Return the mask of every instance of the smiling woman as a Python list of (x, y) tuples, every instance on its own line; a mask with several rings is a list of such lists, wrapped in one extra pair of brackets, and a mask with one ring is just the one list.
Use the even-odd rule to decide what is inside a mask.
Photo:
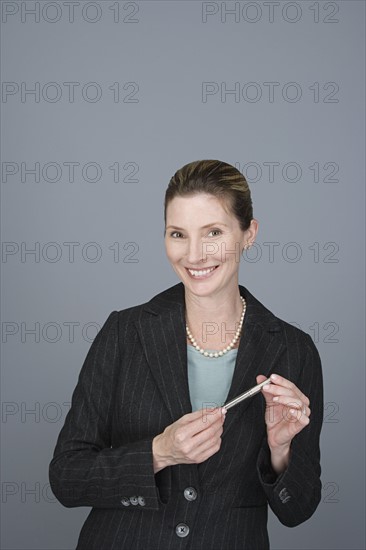
[(229, 164), (217, 161), (198, 161), (186, 165), (174, 175), (170, 182), (165, 196), (164, 215), (166, 224), (165, 233), (165, 243), (167, 256), (173, 268), (185, 286), (186, 319), (192, 333), (198, 336), (213, 318), (219, 327), (227, 326), (231, 327), (224, 334), (223, 330), (205, 331), (205, 340), (195, 345), (201, 350), (204, 343), (208, 342), (213, 349), (225, 345), (231, 331), (240, 318), (243, 307), (238, 289), (238, 275), (242, 251), (250, 247), (254, 241), (258, 230), (258, 222), (253, 217), (251, 194), (247, 183), (243, 175)]
[[(61, 503), (68, 507), (92, 506), (79, 537), (77, 550), (161, 550), (182, 548), (182, 538), (186, 538), (185, 547), (196, 550), (267, 550), (269, 546), (267, 527), (268, 504), (284, 525), (293, 527), (307, 520), (316, 510), (321, 496), (319, 439), (323, 415), (323, 391), (321, 361), (316, 347), (308, 334), (275, 316), (238, 281), (241, 254), (254, 243), (259, 223), (254, 219), (250, 191), (244, 176), (230, 164), (216, 160), (201, 160), (185, 165), (173, 176), (166, 191), (164, 208), (165, 228), (164, 237), (167, 256), (180, 282), (156, 295), (147, 303), (111, 313), (92, 344), (84, 363), (72, 399), (72, 405), (59, 436), (50, 467), (50, 486)], [(255, 385), (270, 379), (269, 383), (229, 410), (222, 406)]]
[[(167, 206), (167, 224), (165, 236), (166, 254), (172, 266), (184, 283), (189, 286), (185, 288), (194, 292), (193, 288), (188, 279), (200, 280), (215, 279), (215, 288), (206, 286), (207, 292), (211, 298), (210, 303), (217, 303), (218, 299), (227, 297), (226, 293), (231, 287), (234, 292), (233, 274), (236, 276), (236, 285), (242, 250), (255, 240), (258, 225), (256, 220), (252, 219), (247, 230), (243, 231), (238, 220), (227, 212), (221, 199), (207, 193), (199, 193), (191, 196), (177, 197), (171, 199)], [(181, 229), (172, 231), (175, 227), (169, 223), (172, 219), (177, 221)], [(217, 220), (212, 223), (204, 223), (208, 220)], [(199, 284), (198, 288), (203, 292), (203, 287)], [(218, 276), (222, 284), (219, 286)]]

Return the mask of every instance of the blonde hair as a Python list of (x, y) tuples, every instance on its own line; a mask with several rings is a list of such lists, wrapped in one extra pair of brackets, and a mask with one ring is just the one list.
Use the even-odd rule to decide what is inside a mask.
[(185, 165), (174, 174), (169, 183), (165, 194), (164, 207), (164, 221), (166, 226), (166, 212), (169, 202), (176, 196), (187, 196), (199, 193), (205, 193), (210, 194), (218, 198), (223, 204), (224, 209), (236, 217), (243, 232), (247, 230), (253, 217), (253, 210), (250, 190), (246, 179), (242, 173), (235, 167), (225, 162), (217, 160), (198, 160)]

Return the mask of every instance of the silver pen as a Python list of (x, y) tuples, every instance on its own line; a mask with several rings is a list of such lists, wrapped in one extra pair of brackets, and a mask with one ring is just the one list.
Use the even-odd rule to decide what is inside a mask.
[(223, 405), (224, 409), (228, 409), (236, 405), (242, 401), (258, 393), (262, 388), (264, 386), (269, 383), (271, 383), (271, 381), (268, 377), (268, 379), (246, 391), (227, 403)]

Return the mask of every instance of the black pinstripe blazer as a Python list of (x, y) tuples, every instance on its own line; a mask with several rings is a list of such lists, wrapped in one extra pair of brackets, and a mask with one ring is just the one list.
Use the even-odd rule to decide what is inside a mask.
[(179, 549), (202, 550), (264, 550), (269, 548), (267, 529), (267, 510), (268, 504), (281, 522), (288, 526), (295, 526), (308, 519), (316, 509), (321, 497), (319, 437), (323, 418), (323, 393), (321, 363), (317, 349), (308, 334), (278, 318), (261, 304), (245, 287), (239, 285), (240, 292), (248, 303), (228, 400), (256, 384), (256, 374), (279, 373), (294, 382), (310, 399), (311, 421), (292, 441), (290, 461), (286, 470), (278, 478), (271, 469), (264, 417), (265, 401), (261, 393), (229, 410), (225, 421), (221, 449), (202, 464), (169, 466), (153, 475), (152, 439), (184, 414), (191, 412), (187, 373), (187, 349), (184, 312), (184, 285), (180, 282), (144, 304), (111, 313), (91, 345), (79, 375), (71, 406), (59, 435), (49, 470), (51, 488), (58, 500), (66, 507), (88, 506), (92, 508), (80, 532), (77, 550), (172, 550)]

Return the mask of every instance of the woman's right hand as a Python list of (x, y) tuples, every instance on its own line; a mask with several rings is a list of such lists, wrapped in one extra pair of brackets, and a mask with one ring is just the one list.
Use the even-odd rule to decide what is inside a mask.
[(152, 448), (154, 467), (154, 474), (168, 466), (179, 464), (197, 464), (203, 462), (218, 451), (221, 446), (221, 436), (223, 432), (223, 424), (225, 419), (226, 409), (218, 407), (214, 409), (201, 409), (183, 416), (175, 422), (165, 428), (164, 432), (158, 435), (153, 439)]

